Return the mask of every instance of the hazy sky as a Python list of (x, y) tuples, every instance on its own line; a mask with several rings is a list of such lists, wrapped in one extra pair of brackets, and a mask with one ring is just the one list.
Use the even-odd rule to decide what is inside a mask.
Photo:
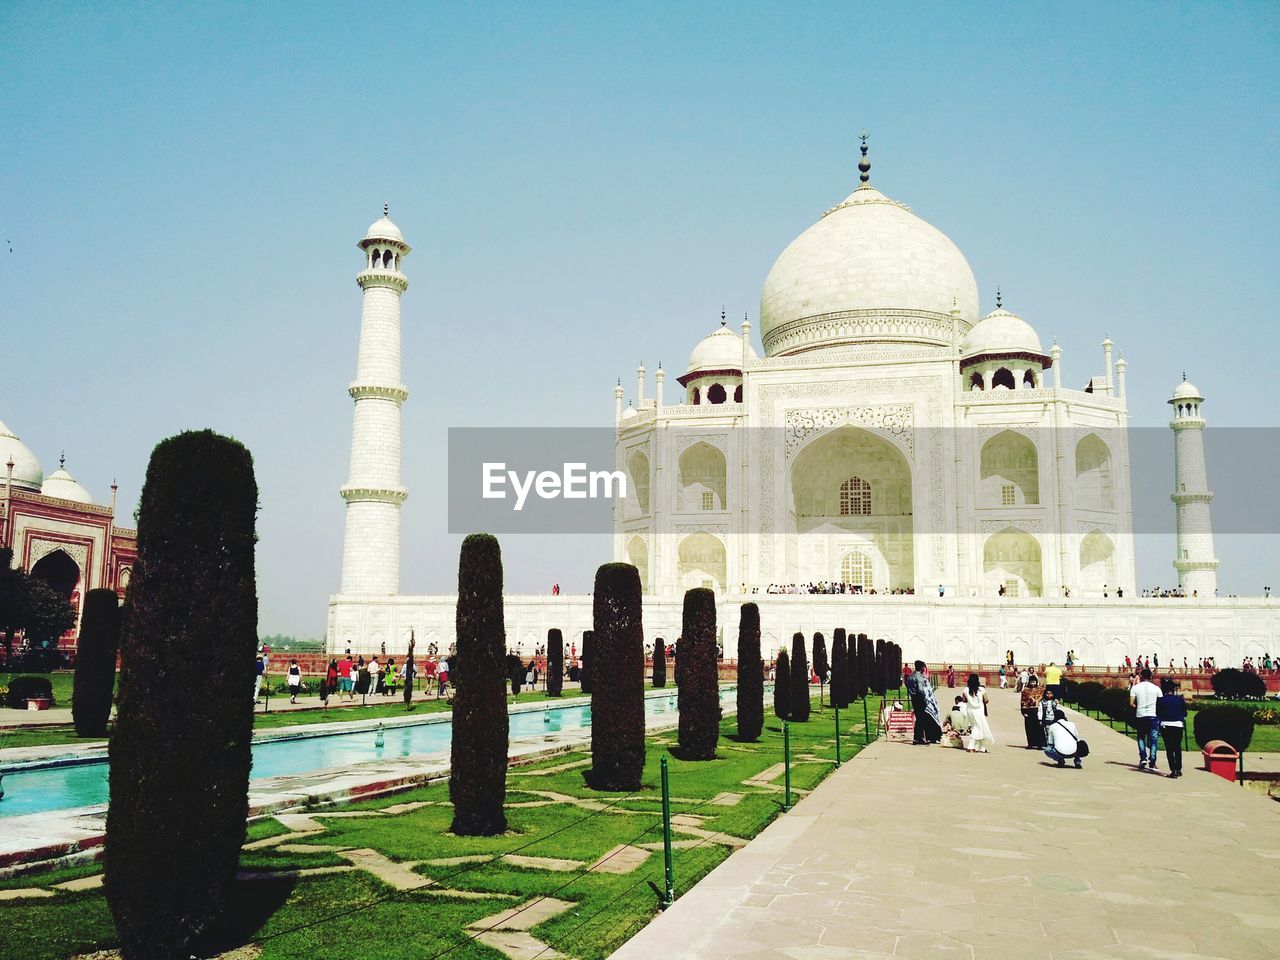
[[(856, 131), (871, 130), (874, 183), (946, 232), (970, 259), (987, 309), (999, 283), (1007, 305), (1063, 345), (1067, 385), (1078, 387), (1102, 365), (1098, 343), (1108, 332), (1129, 361), (1130, 407), (1135, 424), (1165, 424), (1165, 401), (1183, 369), (1206, 393), (1211, 425), (1277, 426), (1280, 380), (1275, 374), (1280, 196), (1277, 174), (1280, 8), (1272, 3), (1196, 4), (403, 4), (30, 4), (10, 1), (0, 11), (0, 308), (4, 389), (0, 416), (52, 470), (65, 447), (68, 468), (102, 502), (118, 476), (122, 522), (130, 523), (151, 446), (176, 430), (209, 426), (242, 439), (254, 452), (261, 491), (259, 570), (262, 631), (319, 634), (339, 572), (354, 360), (360, 307), (355, 243), (386, 201), (413, 248), (404, 303), (405, 431), (402, 589), (421, 593), (452, 589), (458, 539), (445, 534), (444, 446), (447, 426), (610, 424), (615, 377), (632, 387), (638, 361), (681, 373), (691, 347), (727, 312), (756, 321), (761, 283), (782, 247), (856, 186)], [(509, 590), (583, 592), (609, 548), (606, 537), (504, 540)], [(1219, 537), (1222, 591), (1254, 592), (1280, 577), (1278, 537)], [(1141, 538), (1139, 583), (1172, 583), (1169, 538)]]

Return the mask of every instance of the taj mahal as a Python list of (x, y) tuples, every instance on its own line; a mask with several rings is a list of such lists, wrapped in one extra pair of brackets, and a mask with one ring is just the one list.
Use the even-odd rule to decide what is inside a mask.
[[(1010, 649), (1020, 662), (1061, 662), (1070, 648), (1083, 664), (1115, 664), (1127, 654), (1235, 662), (1276, 648), (1280, 617), (1269, 598), (1218, 598), (1202, 393), (1183, 377), (1168, 397), (1175, 466), (1168, 493), (1175, 513), (1177, 599), (1140, 597), (1135, 572), (1125, 359), (1102, 330), (1098, 354), (1078, 366), (998, 298), (984, 315), (974, 274), (954, 242), (911, 210), (873, 186), (865, 135), (856, 188), (783, 249), (764, 281), (758, 317), (759, 351), (749, 317), (735, 331), (725, 319), (695, 345), (669, 399), (664, 369), (637, 368), (634, 395), (614, 385), (615, 466), (627, 476), (627, 496), (615, 503), (612, 558), (636, 565), (644, 588), (646, 640), (679, 635), (683, 592), (694, 586), (716, 590), (725, 656), (733, 658), (738, 606), (749, 599), (760, 604), (765, 650), (775, 650), (796, 631), (829, 633), (837, 627), (897, 641), (908, 658), (994, 664)], [(453, 597), (401, 593), (398, 518), (408, 492), (400, 475), (400, 411), (408, 396), (401, 369), (400, 305), (409, 283), (402, 266), (411, 249), (385, 211), (360, 242), (363, 300), (356, 377), (348, 390), (355, 403), (341, 585), (329, 604), (327, 638), (330, 649), (402, 651), (410, 638), (447, 645), (453, 638)], [(556, 626), (570, 638), (591, 627), (591, 596), (507, 596), (508, 642), (530, 652)]]

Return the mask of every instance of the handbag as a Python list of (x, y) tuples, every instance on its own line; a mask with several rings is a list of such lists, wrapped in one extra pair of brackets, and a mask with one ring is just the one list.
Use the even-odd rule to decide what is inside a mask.
[(1089, 757), (1089, 747), (1087, 741), (1072, 734), (1065, 726), (1063, 729), (1076, 740), (1077, 746), (1076, 756), (1082, 759)]

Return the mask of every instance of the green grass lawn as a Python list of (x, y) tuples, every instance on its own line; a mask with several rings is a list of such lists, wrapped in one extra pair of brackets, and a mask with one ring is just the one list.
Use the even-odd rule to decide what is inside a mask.
[[(584, 784), (590, 756), (580, 753), (557, 756), (530, 767), (512, 768), (508, 776), (508, 833), (493, 838), (461, 838), (447, 833), (452, 813), (445, 784), (360, 803), (314, 811), (326, 831), (298, 839), (302, 852), (285, 852), (269, 846), (243, 852), (242, 869), (259, 875), (236, 882), (227, 914), (226, 945), (260, 942), (263, 958), (373, 957), (423, 959), (455, 946), (449, 957), (496, 960), (503, 954), (476, 940), (468, 925), (540, 897), (554, 897), (573, 905), (532, 928), (531, 935), (566, 955), (587, 960), (606, 957), (656, 914), (659, 902), (649, 884), (663, 885), (663, 855), (655, 850), (635, 870), (618, 874), (587, 868), (618, 845), (661, 843), (660, 760), (668, 755), (673, 813), (696, 816), (694, 831), (675, 832), (674, 870), (677, 890), (681, 894), (730, 854), (732, 848), (709, 834), (750, 839), (782, 812), (782, 777), (767, 786), (743, 783), (783, 759), (781, 724), (769, 714), (759, 743), (734, 742), (735, 719), (726, 717), (715, 761), (683, 761), (668, 754), (675, 732), (650, 736), (642, 790), (630, 795), (599, 793)], [(29, 900), (0, 901), (0, 956), (54, 960), (115, 945), (115, 933), (100, 889)], [(815, 708), (810, 722), (791, 725), (792, 784), (798, 791), (812, 788), (831, 771), (835, 750), (832, 711)], [(363, 869), (350, 869), (344, 850), (367, 848), (432, 880), (443, 893), (398, 889)], [(860, 704), (842, 715), (842, 753), (848, 759), (863, 743)], [(0, 888), (52, 884), (98, 870), (94, 865), (17, 881), (0, 881)], [(507, 853), (575, 862), (563, 871), (501, 859)], [(286, 832), (277, 820), (267, 819), (250, 825), (250, 840), (263, 840)], [(343, 867), (345, 872), (298, 876), (296, 870)], [(325, 812), (365, 812), (368, 816), (325, 819)], [(462, 856), (484, 858), (464, 863), (425, 863)]]

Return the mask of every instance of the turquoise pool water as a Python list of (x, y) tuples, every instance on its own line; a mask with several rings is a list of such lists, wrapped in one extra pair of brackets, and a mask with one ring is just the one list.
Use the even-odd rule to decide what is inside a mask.
[[(254, 743), (251, 779), (257, 780), (367, 762), (413, 757), (447, 756), (451, 745), (451, 721), (421, 723), (384, 729), (384, 746), (376, 747), (374, 729)], [(4, 798), (0, 800), (0, 818), (102, 804), (108, 802), (108, 769), (106, 759), (3, 773)], [(510, 740), (536, 739), (551, 733), (577, 730), (591, 726), (590, 705), (583, 704), (510, 714)], [(677, 714), (675, 692), (670, 696), (646, 698), (646, 719)], [(733, 688), (721, 688), (721, 703), (732, 701)]]

